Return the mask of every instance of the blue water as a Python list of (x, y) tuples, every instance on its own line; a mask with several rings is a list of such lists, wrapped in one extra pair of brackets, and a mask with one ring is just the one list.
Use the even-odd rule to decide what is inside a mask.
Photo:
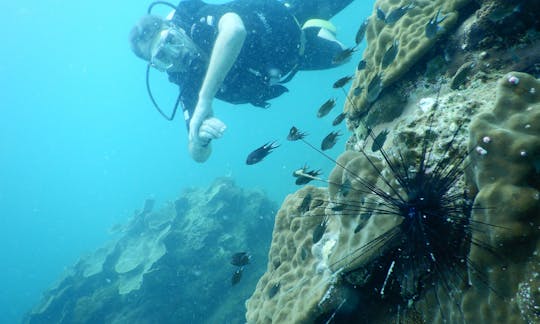
[[(300, 142), (287, 142), (285, 138), (292, 124), (310, 133), (308, 140), (318, 146), (323, 137), (333, 129), (331, 122), (343, 105), (344, 93), (332, 88), (333, 81), (353, 73), (362, 51), (357, 52), (351, 62), (334, 70), (300, 73), (288, 85), (291, 92), (273, 101), (271, 110), (263, 110), (246, 105), (234, 106), (215, 101), (214, 112), (229, 128), (223, 138), (215, 142), (212, 158), (202, 165), (191, 161), (187, 153), (184, 121), (166, 122), (153, 108), (147, 96), (144, 83), (145, 64), (131, 53), (127, 40), (129, 31), (138, 18), (145, 13), (148, 3), (127, 1), (82, 1), (50, 0), (44, 1), (4, 2), (0, 14), (2, 60), (0, 64), (0, 254), (2, 258), (0, 272), (0, 323), (17, 323), (27, 311), (39, 301), (42, 292), (57, 281), (65, 269), (76, 262), (80, 256), (96, 249), (109, 239), (108, 228), (125, 220), (149, 197), (156, 198), (157, 206), (177, 196), (185, 187), (206, 186), (217, 176), (232, 175), (240, 186), (264, 189), (272, 199), (279, 201), (297, 189), (291, 173), (306, 163), (313, 168), (322, 168), (325, 176), (330, 173), (333, 164)], [(357, 0), (332, 20), (338, 28), (338, 37), (348, 46), (353, 45), (356, 29), (372, 9), (372, 2)], [(281, 146), (261, 163), (251, 166), (245, 165), (245, 158), (250, 151), (271, 140), (278, 140)], [(154, 82), (159, 100), (170, 106), (177, 95), (175, 87), (154, 73)], [(316, 110), (324, 101), (333, 96), (338, 96), (338, 107), (324, 119), (316, 119)], [(346, 134), (328, 154), (335, 157), (344, 149)], [(339, 129), (346, 133), (344, 123)]]

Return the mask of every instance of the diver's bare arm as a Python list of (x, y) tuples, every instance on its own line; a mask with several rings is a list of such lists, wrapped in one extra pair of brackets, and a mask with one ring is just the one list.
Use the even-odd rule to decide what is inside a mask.
[(203, 83), (199, 92), (199, 100), (205, 101), (208, 100), (211, 102), (221, 85), (225, 77), (233, 65), (243, 45), (247, 33), (240, 17), (234, 13), (225, 13), (218, 22), (218, 35), (214, 44), (206, 74)]

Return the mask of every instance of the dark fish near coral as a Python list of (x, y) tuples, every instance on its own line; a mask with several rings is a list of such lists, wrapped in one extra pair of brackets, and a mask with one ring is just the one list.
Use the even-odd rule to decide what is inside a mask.
[(233, 273), (231, 280), (231, 283), (233, 286), (239, 283), (242, 277), (243, 269), (243, 267), (242, 267), (238, 269)]
[(336, 204), (330, 209), (333, 211), (337, 211), (337, 212), (345, 210), (345, 208), (348, 206), (345, 204)]
[(377, 18), (383, 21), (385, 21), (386, 17), (386, 15), (384, 11), (379, 7), (378, 6), (376, 10)]
[(386, 17), (384, 21), (388, 24), (393, 24), (396, 22), (407, 13), (410, 9), (414, 8), (414, 4), (413, 3), (409, 3), (409, 4), (396, 9), (390, 12)]
[(318, 110), (317, 115), (318, 118), (321, 118), (325, 116), (335, 107), (337, 98), (331, 98), (322, 104)]
[(339, 194), (340, 192), (343, 197), (346, 197), (349, 193), (352, 185), (350, 179), (347, 177), (345, 181), (341, 184), (338, 190)]
[(347, 48), (338, 53), (334, 56), (331, 63), (335, 65), (343, 63), (350, 59), (350, 58), (352, 55), (356, 50), (356, 46), (352, 46), (354, 47)]
[(317, 180), (318, 178), (317, 177), (322, 173), (320, 169), (318, 170), (304, 170), (304, 172), (303, 173), (296, 176), (297, 178), (295, 182), (296, 185), (304, 185), (312, 181), (313, 180)]
[(364, 59), (360, 61), (359, 62), (357, 66), (357, 71), (360, 71), (366, 68), (367, 64), (367, 63)]
[(362, 86), (358, 86), (354, 88), (353, 93), (354, 96), (359, 96), (361, 93), (363, 89), (363, 87)]
[(425, 28), (425, 35), (430, 39), (431, 39), (437, 36), (437, 34), (442, 28), (442, 27), (438, 25), (448, 16), (446, 15), (443, 17), (439, 17), (441, 10), (440, 8), (435, 15), (429, 20)]
[(306, 137), (308, 134), (304, 132), (302, 132), (297, 128), (294, 126), (292, 126), (287, 137), (287, 140), (291, 141), (295, 141), (300, 140)]
[(246, 164), (251, 165), (255, 164), (263, 160), (267, 155), (271, 153), (273, 149), (274, 149), (280, 146), (279, 145), (275, 145), (276, 141), (272, 142), (269, 142), (258, 148), (249, 154), (246, 160)]
[(233, 255), (230, 262), (230, 263), (235, 266), (245, 266), (245, 265), (249, 264), (252, 256), (250, 255), (246, 252), (239, 252), (234, 254)]
[(340, 113), (340, 114), (336, 116), (334, 120), (332, 122), (332, 126), (336, 126), (342, 123), (342, 122), (345, 118), (347, 114), (343, 112)]
[(320, 241), (320, 240), (325, 232), (327, 227), (327, 221), (325, 220), (324, 219), (321, 223), (316, 226), (313, 232), (312, 237), (313, 244), (315, 244)]
[(350, 76), (346, 76), (339, 79), (333, 84), (333, 88), (337, 88), (335, 89), (341, 88), (347, 84), (349, 82), (350, 82), (353, 77), (352, 75)]
[(312, 197), (310, 193), (308, 193), (302, 200), (302, 201), (298, 209), (299, 212), (307, 212), (309, 209), (312, 199)]
[(376, 152), (380, 150), (383, 146), (387, 138), (388, 133), (389, 135), (389, 130), (387, 129), (383, 129), (373, 140), (373, 142), (371, 148), (372, 152)]
[(279, 292), (280, 288), (280, 283), (276, 283), (269, 288), (268, 293), (268, 298), (270, 299), (272, 298)]
[(385, 68), (389, 66), (394, 60), (397, 55), (399, 46), (399, 41), (396, 39), (390, 47), (385, 52), (381, 61), (381, 68)]
[(317, 180), (318, 178), (317, 177), (321, 174), (321, 170), (308, 170), (309, 167), (305, 164), (302, 168), (298, 169), (293, 172), (293, 176), (297, 178), (295, 182), (295, 184), (299, 185), (303, 185), (308, 183), (313, 180)]
[(357, 32), (355, 37), (355, 41), (356, 45), (359, 45), (362, 41), (364, 39), (367, 28), (367, 27), (369, 24), (369, 18), (366, 18), (360, 26)]
[(366, 100), (370, 103), (374, 102), (377, 99), (381, 92), (383, 87), (382, 86), (382, 77), (380, 73), (379, 73), (371, 80), (368, 86)]
[(332, 132), (326, 136), (323, 140), (321, 144), (321, 150), (327, 150), (332, 148), (337, 142), (338, 137), (342, 135), (338, 132), (340, 131), (335, 131), (337, 132)]

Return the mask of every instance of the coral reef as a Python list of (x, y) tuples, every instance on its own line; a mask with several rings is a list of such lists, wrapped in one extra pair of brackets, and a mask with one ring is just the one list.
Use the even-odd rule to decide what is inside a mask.
[(476, 210), (471, 217), (475, 220), (498, 225), (487, 233), (477, 232), (474, 240), (487, 242), (496, 249), (496, 255), (477, 246), (471, 248), (470, 259), (479, 266), (475, 270), (485, 274), (484, 279), (491, 289), (485, 289), (477, 277), (472, 277), (473, 287), (465, 293), (463, 304), (464, 310), (478, 309), (477, 312), (465, 311), (466, 320), (472, 322), (483, 322), (498, 321), (508, 323), (538, 322), (540, 318), (539, 310), (524, 305), (531, 304), (540, 306), (540, 299), (537, 292), (533, 290), (528, 294), (523, 291), (539, 285), (538, 269), (540, 248), (540, 81), (526, 74), (511, 72), (500, 79), (497, 88), (497, 99), (493, 109), (475, 116), (470, 128), (470, 145), (476, 152), (471, 155), (474, 182), (479, 190), (475, 202), (484, 208)]
[[(245, 307), (240, 302), (248, 297), (264, 269), (264, 260), (270, 239), (273, 217), (277, 207), (260, 192), (244, 190), (236, 186), (230, 177), (216, 180), (208, 189), (188, 189), (175, 201), (167, 204), (158, 210), (152, 211), (152, 204), (147, 203), (142, 212), (137, 212), (127, 224), (117, 227), (118, 234), (116, 238), (92, 254), (83, 258), (65, 274), (56, 287), (46, 292), (41, 302), (26, 316), (25, 323), (184, 323), (192, 322), (209, 323), (242, 322)], [(239, 251), (248, 251), (252, 256), (252, 264), (245, 266), (241, 283), (231, 287), (231, 276), (235, 269), (229, 262), (232, 255)]]
[[(336, 160), (336, 166), (328, 179), (327, 193), (321, 188), (307, 187), (288, 197), (277, 216), (273, 239), (268, 268), (248, 303), (247, 319), (249, 323), (287, 322), (292, 323), (348, 322), (377, 323), (399, 322), (414, 323), (462, 323), (491, 322), (528, 323), (540, 321), (539, 275), (540, 195), (540, 123), (538, 53), (540, 18), (534, 9), (540, 3), (529, 0), (510, 1), (501, 6), (500, 0), (468, 1), (414, 1), (414, 8), (406, 1), (377, 0), (367, 28), (366, 68), (357, 72), (345, 109), (351, 134), (344, 153)], [(397, 172), (387, 160), (407, 161), (401, 169), (414, 170), (427, 146), (429, 162), (451, 170), (459, 152), (467, 158), (458, 169), (449, 195), (463, 204), (458, 203), (462, 231), (452, 231), (440, 235), (442, 241), (452, 242), (448, 249), (457, 251), (445, 270), (436, 269), (437, 275), (413, 273), (412, 282), (397, 279), (403, 269), (394, 268), (394, 262), (403, 250), (399, 244), (383, 237), (402, 224), (404, 219), (385, 211), (387, 200), (379, 198), (387, 191), (393, 197), (401, 192)], [(369, 150), (376, 134), (386, 129), (391, 130), (382, 146), (386, 156)], [(436, 20), (440, 8), (445, 20), (439, 20), (440, 30), (432, 37), (428, 37), (426, 25)], [(316, 210), (299, 208), (315, 191), (319, 201)], [(506, 30), (502, 30), (504, 24), (517, 21)], [(437, 256), (433, 255), (434, 264), (440, 265)]]
[(308, 186), (287, 197), (276, 217), (267, 271), (258, 282), (256, 290), (246, 304), (248, 309), (246, 315), (248, 323), (297, 323), (308, 322), (328, 310), (337, 307), (332, 284), (337, 277), (328, 269), (328, 256), (334, 248), (337, 239), (326, 236), (315, 243), (313, 233), (324, 220), (327, 197), (326, 190), (316, 188)]
[[(367, 62), (367, 68), (357, 72), (355, 80), (351, 89), (361, 88), (362, 90), (356, 97), (353, 90), (350, 91), (351, 103), (346, 103), (345, 110), (354, 119), (366, 113), (371, 103), (375, 101), (383, 89), (388, 87), (401, 77), (427, 53), (441, 35), (450, 30), (458, 20), (458, 10), (467, 4), (469, 0), (425, 0), (421, 1), (414, 1), (414, 6), (410, 9), (397, 21), (391, 24), (377, 16), (376, 9), (369, 19), (369, 23), (366, 33), (368, 46), (362, 57)], [(409, 5), (412, 1), (404, 0), (377, 0), (374, 7), (387, 13)], [(391, 62), (383, 62), (387, 52), (393, 44), (397, 44), (397, 52)], [(435, 34), (428, 37), (425, 30), (430, 23), (433, 27)]]

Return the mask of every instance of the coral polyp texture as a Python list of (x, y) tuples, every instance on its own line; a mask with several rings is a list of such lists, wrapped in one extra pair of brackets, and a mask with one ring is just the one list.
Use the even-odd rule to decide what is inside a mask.
[(335, 296), (336, 292), (332, 285), (337, 276), (328, 268), (328, 256), (335, 247), (336, 239), (328, 237), (318, 239), (312, 234), (325, 220), (325, 209), (327, 205), (328, 195), (325, 189), (308, 186), (287, 197), (276, 217), (271, 248), (269, 254), (267, 271), (259, 280), (256, 290), (247, 302), (247, 311), (246, 318), (249, 323), (309, 323), (324, 313), (338, 306), (336, 302), (341, 300)]
[[(463, 305), (467, 321), (477, 322), (531, 323), (540, 321), (539, 307), (540, 299), (538, 288), (540, 281), (538, 269), (540, 248), (540, 81), (527, 74), (511, 72), (499, 80), (497, 88), (497, 100), (492, 110), (477, 115), (471, 123), (470, 132), (470, 147), (479, 148), (471, 157), (474, 172), (473, 179), (478, 191), (475, 203), (484, 208), (476, 210), (471, 217), (475, 220), (498, 225), (487, 233), (478, 232), (473, 239), (485, 241), (497, 249), (495, 255), (475, 246), (471, 248), (470, 259), (478, 265), (478, 270), (485, 274), (484, 279), (492, 289), (471, 289), (464, 294)], [(473, 288), (481, 287), (478, 278), (473, 276)]]
[[(380, 0), (375, 2), (373, 14), (369, 18), (369, 24), (366, 31), (367, 47), (362, 57), (366, 62), (366, 69), (357, 72), (353, 85), (349, 94), (351, 101), (346, 104), (345, 111), (349, 113), (350, 118), (354, 119), (365, 113), (371, 103), (375, 101), (383, 89), (391, 85), (412, 68), (436, 42), (439, 37), (451, 29), (455, 24), (458, 18), (458, 10), (471, 1), (469, 0), (420, 0), (416, 1), (404, 0)], [(389, 23), (377, 15), (377, 8), (388, 15), (394, 11), (408, 6), (412, 7), (394, 23)], [(427, 33), (428, 25), (431, 25), (428, 37)]]
[[(336, 161), (336, 165), (328, 179), (328, 189), (307, 187), (288, 197), (277, 216), (267, 270), (247, 304), (247, 323), (317, 323), (331, 319), (337, 323), (351, 321), (383, 323), (401, 320), (419, 323), (475, 323), (494, 322), (517, 323), (538, 322), (540, 250), (540, 112), (539, 81), (527, 74), (514, 72), (492, 81), (477, 83), (459, 93), (452, 91), (413, 103), (393, 124), (393, 133), (382, 152), (345, 151)], [(407, 233), (406, 219), (424, 206), (413, 204), (415, 193), (430, 194), (418, 190), (414, 174), (425, 174), (436, 192), (447, 180), (451, 183), (436, 200), (444, 207), (427, 207), (425, 216), (439, 218), (438, 222), (425, 221), (422, 226), (430, 226), (419, 240)], [(391, 200), (399, 195), (405, 198), (406, 203)], [(436, 101), (437, 105), (425, 106), (424, 101)], [(424, 168), (417, 168), (419, 163), (427, 163)], [(410, 210), (403, 214), (403, 206)]]

